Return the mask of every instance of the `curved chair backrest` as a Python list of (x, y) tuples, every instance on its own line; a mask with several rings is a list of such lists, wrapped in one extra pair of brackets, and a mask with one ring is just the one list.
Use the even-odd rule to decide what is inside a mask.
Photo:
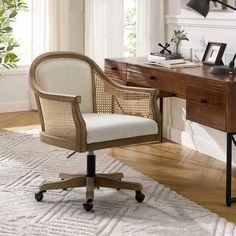
[(37, 84), (42, 91), (50, 93), (66, 95), (74, 95), (83, 97), (82, 101), (80, 105), (80, 109), (82, 113), (86, 113), (93, 112), (93, 106), (92, 79), (93, 81), (91, 64), (84, 60), (84, 57), (79, 58), (75, 58), (73, 54), (68, 53), (64, 53), (57, 56), (52, 54), (50, 57), (45, 57), (37, 63), (37, 66), (35, 70), (35, 77)]

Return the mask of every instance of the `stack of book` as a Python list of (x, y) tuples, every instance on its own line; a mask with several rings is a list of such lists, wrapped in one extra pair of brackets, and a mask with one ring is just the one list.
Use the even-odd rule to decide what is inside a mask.
[(202, 65), (198, 63), (189, 62), (191, 61), (186, 61), (182, 59), (175, 59), (173, 60), (163, 60), (149, 61), (145, 63), (147, 64), (154, 65), (164, 67), (173, 69), (180, 68), (181, 68), (198, 67)]
[(166, 54), (162, 54), (157, 52), (151, 52), (148, 56), (148, 61), (151, 61), (155, 62), (161, 60), (166, 60)]

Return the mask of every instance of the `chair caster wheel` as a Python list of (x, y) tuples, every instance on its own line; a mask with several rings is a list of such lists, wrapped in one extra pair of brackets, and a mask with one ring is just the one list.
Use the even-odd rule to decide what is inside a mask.
[[(68, 188), (63, 188), (64, 191), (68, 190), (66, 189)], [(61, 178), (62, 181), (65, 179)]]
[[(120, 190), (120, 188), (117, 188), (117, 190)], [(120, 181), (123, 179), (118, 179)]]
[(91, 199), (87, 200), (87, 202), (83, 204), (84, 209), (88, 212), (92, 210), (93, 206), (93, 201), (94, 200)]
[(135, 200), (136, 198), (137, 202), (141, 203), (141, 201), (142, 203), (145, 198), (145, 195), (140, 191), (136, 191)]
[(43, 193), (47, 191), (40, 191), (36, 193), (35, 194), (35, 199), (39, 202), (43, 200)]

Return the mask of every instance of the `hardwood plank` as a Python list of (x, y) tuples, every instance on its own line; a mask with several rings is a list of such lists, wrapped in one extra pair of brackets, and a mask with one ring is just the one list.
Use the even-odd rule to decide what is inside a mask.
[(39, 119), (37, 111), (28, 111), (24, 112), (18, 112), (4, 113), (0, 113), (0, 130), (3, 129), (15, 131), (13, 130), (21, 130), (28, 129), (39, 128), (40, 127), (39, 123)]

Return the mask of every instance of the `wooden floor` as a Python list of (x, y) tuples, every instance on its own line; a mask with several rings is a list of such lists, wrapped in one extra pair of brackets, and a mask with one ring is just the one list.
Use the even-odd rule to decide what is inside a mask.
[[(236, 203), (230, 208), (225, 207), (225, 167), (224, 163), (215, 159), (169, 141), (164, 141), (164, 142), (156, 144), (128, 146), (118, 148), (106, 149), (107, 153), (112, 156), (131, 166), (135, 169), (169, 187), (173, 190), (187, 198), (188, 198), (217, 214), (236, 224)], [(22, 130), (27, 130), (40, 127), (37, 112), (30, 111), (32, 112), (23, 112), (0, 114), (0, 130), (5, 129), (13, 131)], [(235, 175), (233, 183), (236, 185), (236, 177)], [(236, 197), (236, 188), (233, 188), (234, 194)]]

